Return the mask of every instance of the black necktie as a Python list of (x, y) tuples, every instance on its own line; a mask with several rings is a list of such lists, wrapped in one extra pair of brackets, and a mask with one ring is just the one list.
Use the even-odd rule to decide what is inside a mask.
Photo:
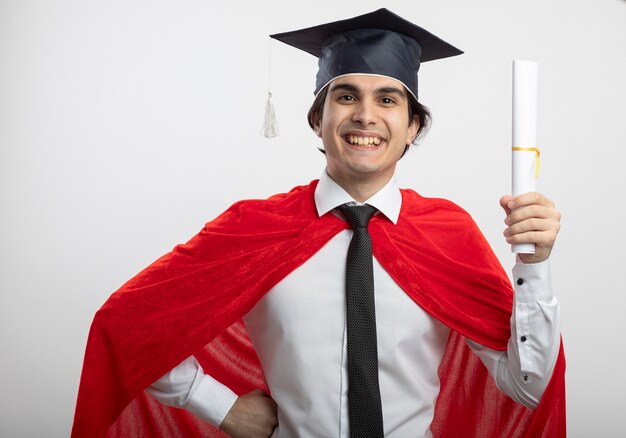
[(378, 376), (377, 338), (376, 331), (372, 248), (371, 239), (367, 229), (369, 221), (377, 210), (369, 205), (351, 206), (343, 204), (339, 209), (353, 228), (354, 232), (348, 251), (346, 274), (347, 329), (348, 409), (351, 438), (367, 438), (384, 437), (382, 410)]

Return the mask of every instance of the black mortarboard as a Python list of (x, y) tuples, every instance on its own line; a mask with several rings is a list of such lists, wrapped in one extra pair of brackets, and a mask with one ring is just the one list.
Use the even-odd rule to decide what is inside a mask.
[(376, 11), (349, 19), (329, 23), (294, 31), (270, 35), (273, 38), (314, 55), (319, 58), (315, 95), (336, 77), (351, 74), (373, 74), (391, 77), (399, 81), (417, 98), (417, 73), (421, 62), (458, 55), (464, 53), (422, 28), (408, 21), (386, 9), (382, 8)]

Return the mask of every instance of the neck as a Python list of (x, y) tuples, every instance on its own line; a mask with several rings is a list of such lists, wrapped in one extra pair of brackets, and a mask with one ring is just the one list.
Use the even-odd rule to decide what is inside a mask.
[(362, 179), (348, 179), (342, 178), (337, 175), (333, 175), (327, 168), (327, 172), (331, 179), (344, 189), (353, 199), (359, 202), (364, 202), (370, 198), (385, 186), (389, 182), (393, 175), (393, 173), (383, 178), (374, 179), (366, 177)]

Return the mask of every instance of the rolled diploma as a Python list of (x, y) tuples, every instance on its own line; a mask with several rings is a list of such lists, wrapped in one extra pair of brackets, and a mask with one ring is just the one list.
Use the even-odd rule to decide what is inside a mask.
[[(538, 73), (537, 63), (530, 61), (513, 60), (512, 132), (512, 146), (527, 148), (537, 147), (537, 125)], [(536, 191), (536, 178), (535, 174), (536, 156), (535, 151), (512, 151), (512, 196), (514, 197), (524, 193)], [(535, 244), (515, 244), (511, 246), (512, 253), (535, 253)]]

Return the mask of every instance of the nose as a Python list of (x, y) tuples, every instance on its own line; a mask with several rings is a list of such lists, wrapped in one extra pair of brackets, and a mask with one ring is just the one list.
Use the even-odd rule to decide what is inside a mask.
[(353, 122), (359, 123), (363, 126), (367, 126), (376, 124), (378, 117), (375, 103), (368, 99), (365, 99), (358, 102), (358, 104), (353, 106), (354, 109), (352, 117)]

